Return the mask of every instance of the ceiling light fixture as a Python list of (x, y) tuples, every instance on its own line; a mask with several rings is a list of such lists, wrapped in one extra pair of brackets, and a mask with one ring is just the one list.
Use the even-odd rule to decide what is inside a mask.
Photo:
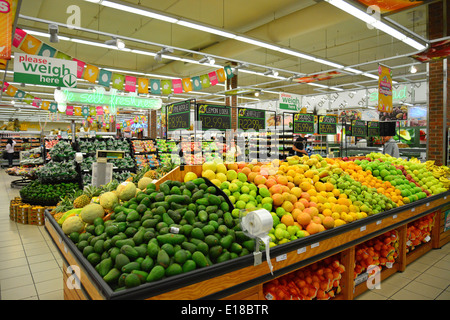
[(122, 40), (117, 38), (113, 38), (113, 39), (105, 41), (105, 44), (108, 45), (117, 47), (117, 49), (121, 50), (125, 49), (125, 44)]
[(58, 32), (59, 30), (58, 25), (54, 24), (50, 24), (48, 28), (49, 28), (49, 30), (50, 38), (49, 38), (51, 43), (58, 43), (59, 41)]
[(201, 64), (207, 64), (214, 65), (215, 63), (215, 59), (209, 56), (205, 56), (205, 57), (199, 60), (198, 62)]
[(269, 70), (264, 73), (265, 77), (266, 76), (272, 75), (276, 77), (279, 75), (278, 71), (276, 71), (272, 69)]
[(388, 34), (410, 46), (414, 48), (419, 51), (425, 50), (427, 46), (425, 46), (413, 39), (402, 33), (378, 19), (373, 16), (366, 13), (362, 11), (350, 4), (342, 0), (325, 0), (325, 1), (338, 8), (348, 13), (370, 25), (378, 30), (382, 31)]
[(417, 68), (413, 65), (412, 65), (409, 70), (411, 74), (412, 73), (413, 74), (417, 73)]
[(161, 62), (164, 54), (168, 53), (172, 53), (174, 52), (173, 48), (165, 47), (158, 52), (156, 54), (154, 59), (158, 62)]
[(119, 10), (144, 16), (175, 24), (202, 31), (243, 42), (264, 48), (276, 51), (290, 55), (323, 64), (336, 68), (343, 68), (344, 66), (330, 61), (314, 57), (291, 49), (278, 46), (243, 35), (240, 35), (213, 27), (208, 26), (195, 22), (188, 21), (168, 15), (162, 12), (156, 12), (146, 9), (142, 9), (134, 5), (128, 4), (123, 4), (116, 0), (112, 1), (100, 0), (84, 0), (93, 3), (97, 3), (101, 5)]

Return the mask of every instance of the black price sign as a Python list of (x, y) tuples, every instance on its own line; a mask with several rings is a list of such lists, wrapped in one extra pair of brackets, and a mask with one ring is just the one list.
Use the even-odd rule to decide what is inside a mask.
[(168, 131), (172, 131), (182, 129), (190, 129), (190, 115), (191, 101), (186, 101), (178, 103), (172, 104), (167, 106), (168, 124)]
[(337, 116), (332, 116), (326, 115), (328, 116), (319, 116), (319, 131), (318, 129), (319, 134), (336, 134), (337, 132)]
[(266, 121), (265, 116), (265, 111), (253, 109), (243, 108), (238, 108), (238, 128), (245, 131), (248, 130), (254, 130), (256, 131), (265, 130)]
[(222, 106), (203, 104), (197, 104), (197, 112), (198, 118), (197, 120), (202, 122), (202, 130), (207, 130), (211, 129), (220, 130), (226, 130), (231, 129), (231, 108), (228, 106)]
[(367, 134), (369, 137), (380, 136), (380, 131), (379, 122), (377, 121), (368, 121), (367, 124)]
[(367, 126), (365, 121), (359, 120), (352, 120), (352, 136), (359, 137), (365, 137), (367, 134)]
[(312, 114), (301, 114), (299, 113), (294, 115), (293, 129), (293, 133), (297, 133), (314, 134), (314, 130), (315, 116)]

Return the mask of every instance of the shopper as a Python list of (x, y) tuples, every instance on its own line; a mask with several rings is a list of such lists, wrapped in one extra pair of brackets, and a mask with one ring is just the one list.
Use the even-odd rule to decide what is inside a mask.
[(307, 142), (306, 134), (300, 134), (294, 142), (292, 149), (293, 149), (295, 155), (299, 156), (308, 155), (306, 150), (306, 146)]
[(15, 141), (10, 138), (7, 141), (7, 143), (5, 149), (7, 156), (8, 162), (8, 166), (11, 167), (12, 167), (14, 154), (14, 147), (16, 143)]
[(399, 149), (397, 143), (393, 138), (392, 136), (387, 136), (383, 137), (384, 147), (384, 149), (383, 153), (391, 155), (393, 157), (398, 158), (400, 157), (399, 153)]

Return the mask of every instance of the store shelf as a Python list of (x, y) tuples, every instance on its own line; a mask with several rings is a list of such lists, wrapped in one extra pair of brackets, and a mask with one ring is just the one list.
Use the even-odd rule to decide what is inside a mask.
[[(262, 284), (284, 274), (291, 272), (336, 253), (348, 254), (352, 249), (356, 245), (390, 230), (404, 226), (408, 223), (433, 212), (437, 212), (449, 205), (450, 191), (421, 200), (329, 230), (271, 248), (270, 253), (273, 270), (272, 275), (267, 264), (265, 252), (262, 253), (262, 264), (254, 265), (253, 255), (248, 255), (183, 274), (175, 276), (153, 283), (144, 284), (133, 289), (114, 292), (104, 282), (71, 241), (67, 238), (48, 212), (46, 214), (46, 229), (57, 246), (68, 265), (77, 265), (82, 269), (81, 278), (81, 283), (89, 298), (100, 299), (188, 299), (221, 299), (239, 296), (244, 299), (243, 292), (253, 297), (261, 297), (259, 291)], [(157, 186), (167, 180), (174, 180), (183, 181), (184, 175), (188, 172), (201, 173), (201, 166), (184, 166), (182, 171), (179, 166), (157, 182)], [(342, 299), (353, 298), (353, 290), (349, 281), (353, 281), (353, 274), (347, 273), (344, 280), (345, 286)], [(439, 242), (439, 233), (432, 242), (435, 248)], [(351, 258), (347, 258), (347, 263), (351, 262)]]

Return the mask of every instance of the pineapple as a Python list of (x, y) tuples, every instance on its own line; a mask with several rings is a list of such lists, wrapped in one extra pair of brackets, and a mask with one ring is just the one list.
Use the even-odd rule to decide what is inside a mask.
[(79, 196), (74, 200), (73, 204), (74, 208), (82, 208), (88, 204), (90, 203), (91, 199), (85, 194)]

